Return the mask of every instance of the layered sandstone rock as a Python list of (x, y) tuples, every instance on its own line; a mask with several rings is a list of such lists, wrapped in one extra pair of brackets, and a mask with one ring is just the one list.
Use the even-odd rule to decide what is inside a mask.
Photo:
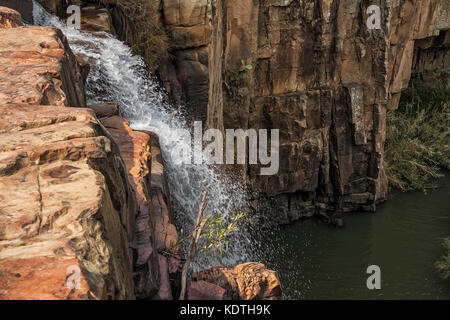
[(170, 42), (170, 46), (174, 59), (172, 63), (166, 62), (161, 65), (160, 74), (167, 91), (171, 93), (176, 104), (185, 104), (190, 111), (191, 116), (196, 119), (200, 119), (206, 122), (206, 112), (208, 101), (208, 94), (210, 82), (208, 72), (208, 46), (211, 40), (210, 8), (209, 1), (205, 0), (182, 1), (174, 0), (162, 0), (162, 13), (164, 25), (169, 35)]
[(90, 106), (97, 114), (119, 148), (121, 157), (123, 158), (129, 181), (136, 195), (137, 205), (136, 227), (131, 247), (135, 250), (134, 269), (134, 275), (135, 289), (137, 298), (173, 299), (173, 289), (176, 290), (180, 272), (180, 251), (172, 247), (171, 243), (176, 243), (178, 237), (176, 228), (173, 224), (173, 218), (170, 213), (170, 204), (167, 185), (165, 178), (158, 138), (155, 134), (148, 132), (142, 132), (131, 129), (128, 122), (119, 116), (117, 105), (113, 103)]
[(112, 138), (90, 110), (64, 107), (84, 104), (84, 89), (80, 82), (78, 65), (63, 35), (55, 28), (19, 27), (10, 29), (0, 29), (0, 58), (1, 62), (0, 91), (0, 193), (0, 299), (135, 299), (133, 277), (133, 252), (129, 246), (133, 239), (136, 213), (136, 196), (129, 182), (120, 152)]
[[(2, 117), (0, 121), (0, 185), (1, 193), (0, 213), (0, 299), (134, 299), (131, 253), (128, 246), (133, 228), (133, 219), (136, 210), (134, 195), (127, 182), (124, 167), (118, 151), (91, 111), (85, 109), (9, 104), (0, 106)], [(72, 274), (80, 277), (80, 288), (72, 291), (69, 287)]]
[(6, 7), (10, 9), (12, 9), (20, 13), (21, 14), (20, 25), (22, 25), (22, 21), (28, 24), (32, 24), (33, 22), (33, 5), (32, 0), (0, 0), (0, 7)]
[(251, 262), (236, 266), (233, 270), (222, 266), (212, 268), (192, 275), (192, 280), (189, 284), (187, 292), (189, 300), (211, 299), (222, 300), (282, 300), (282, 295), (281, 284), (275, 271), (268, 270), (265, 266), (259, 263)]
[(155, 298), (165, 300), (178, 297), (180, 289), (181, 273), (182, 265), (181, 261), (183, 257), (179, 247), (174, 247), (178, 239), (178, 234), (174, 222), (170, 201), (170, 195), (165, 173), (160, 145), (158, 136), (150, 132), (145, 132), (150, 136), (151, 140), (150, 144), (152, 157), (151, 168), (151, 201), (153, 210), (155, 227), (156, 243), (159, 255), (159, 263), (161, 275), (161, 286), (159, 292)]
[(0, 29), (0, 103), (26, 103), (36, 105), (47, 105), (81, 107), (86, 107), (84, 84), (78, 63), (69, 46), (65, 37), (59, 29), (50, 27), (19, 27), (7, 29)]
[[(190, 22), (211, 24), (211, 37), (207, 47), (207, 56), (200, 55), (206, 48), (183, 49), (175, 37), (175, 66), (177, 78), (173, 79), (171, 66), (162, 66), (162, 75), (166, 74), (172, 88), (178, 88), (180, 76), (189, 80), (209, 78), (207, 98), (205, 87), (200, 81), (188, 85), (181, 96), (188, 96), (188, 92), (196, 92), (195, 107), (190, 107), (196, 119), (207, 119), (208, 127), (223, 129), (228, 128), (280, 129), (280, 172), (275, 176), (259, 177), (260, 167), (241, 168), (240, 173), (260, 200), (258, 208), (273, 216), (269, 222), (286, 222), (328, 211), (374, 210), (377, 203), (386, 199), (387, 181), (383, 164), (386, 112), (397, 107), (401, 91), (407, 88), (414, 60), (414, 69), (434, 70), (448, 63), (448, 49), (449, 9), (447, 0), (382, 1), (348, 0), (336, 2), (329, 0), (314, 1), (242, 0), (189, 1), (182, 0), (174, 7), (171, 1), (164, 1), (163, 11), (164, 21), (168, 28), (183, 21), (184, 40), (193, 38), (189, 28)], [(371, 5), (379, 5), (381, 12), (381, 29), (370, 30), (366, 23), (370, 15), (366, 9)], [(190, 64), (201, 56), (204, 63), (201, 69), (182, 68), (179, 49), (183, 55), (189, 53)], [(253, 67), (238, 77), (230, 76), (242, 66), (242, 61)], [(208, 108), (203, 108), (204, 101), (208, 101)], [(208, 72), (203, 69), (207, 64)]]

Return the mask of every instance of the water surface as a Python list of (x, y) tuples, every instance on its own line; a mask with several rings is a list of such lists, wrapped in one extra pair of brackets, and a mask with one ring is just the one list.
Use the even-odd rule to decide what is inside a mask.
[[(450, 281), (444, 282), (435, 271), (434, 263), (442, 257), (441, 238), (450, 236), (450, 174), (442, 182), (442, 187), (425, 195), (421, 192), (402, 193), (396, 192), (392, 193), (385, 204), (379, 205), (377, 213), (357, 213), (344, 215), (346, 226), (343, 230), (321, 224), (311, 220), (303, 221), (272, 231), (263, 232), (259, 243), (261, 255), (260, 259), (270, 268), (279, 272), (286, 299), (450, 299)], [(381, 290), (368, 290), (366, 284), (367, 277), (366, 270), (369, 265), (378, 265), (381, 269)]]

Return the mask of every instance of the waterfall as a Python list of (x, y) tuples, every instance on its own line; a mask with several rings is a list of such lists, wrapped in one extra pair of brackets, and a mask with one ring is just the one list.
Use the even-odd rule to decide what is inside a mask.
[[(179, 164), (179, 154), (174, 151), (183, 142), (177, 129), (189, 129), (182, 112), (168, 104), (164, 91), (159, 86), (157, 79), (148, 74), (142, 57), (133, 55), (131, 48), (111, 35), (104, 32), (85, 32), (69, 28), (57, 17), (48, 13), (34, 0), (33, 14), (34, 24), (42, 26), (56, 26), (64, 33), (74, 54), (81, 56), (89, 62), (91, 68), (86, 87), (88, 104), (114, 101), (119, 103), (121, 115), (129, 121), (132, 128), (136, 130), (146, 130), (154, 132), (159, 136), (166, 170), (176, 223), (187, 231), (192, 229), (196, 219), (199, 203), (203, 190), (208, 190), (208, 201), (205, 211), (206, 213), (230, 215), (233, 211), (247, 207), (246, 192), (244, 186), (229, 176), (217, 172), (214, 168), (204, 164)], [(195, 270), (203, 269), (220, 264), (232, 266), (250, 259), (249, 239), (244, 230), (240, 230), (234, 235), (225, 255), (220, 255), (216, 252), (201, 254), (193, 265)]]

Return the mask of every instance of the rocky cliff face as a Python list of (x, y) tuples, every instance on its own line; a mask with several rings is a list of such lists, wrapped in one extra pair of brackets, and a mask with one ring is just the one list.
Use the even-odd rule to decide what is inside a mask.
[[(401, 91), (407, 87), (413, 69), (435, 69), (448, 64), (449, 2), (444, 0), (406, 1), (326, 0), (286, 0), (250, 0), (180, 1), (162, 0), (163, 21), (170, 33), (174, 55), (173, 64), (161, 67), (161, 76), (172, 92), (178, 92), (180, 87), (195, 118), (207, 121), (209, 128), (280, 129), (280, 171), (276, 176), (260, 177), (258, 167), (241, 168), (241, 174), (258, 198), (259, 211), (275, 212), (271, 221), (287, 222), (319, 212), (364, 210), (373, 211), (377, 203), (386, 199), (387, 181), (383, 166), (386, 114), (387, 110), (397, 108)], [(366, 9), (371, 5), (379, 5), (381, 12), (381, 29), (370, 30), (366, 23), (370, 15)], [(242, 77), (229, 76), (241, 68), (242, 62), (253, 67)]]
[[(58, 29), (49, 27), (21, 27), (17, 19), (18, 13), (11, 14), (11, 10), (0, 7), (2, 25), (8, 27), (0, 29), (0, 109), (2, 113), (0, 126), (0, 299), (126, 299), (155, 297), (162, 286), (170, 286), (169, 280), (160, 275), (169, 268), (160, 265), (153, 216), (153, 206), (149, 194), (151, 187), (151, 155), (150, 134), (132, 131), (124, 120), (117, 116), (117, 105), (92, 106), (94, 110), (68, 107), (85, 106), (84, 85), (79, 66), (65, 38)], [(172, 226), (168, 218), (164, 222), (166, 227)], [(171, 298), (170, 292), (163, 298)]]

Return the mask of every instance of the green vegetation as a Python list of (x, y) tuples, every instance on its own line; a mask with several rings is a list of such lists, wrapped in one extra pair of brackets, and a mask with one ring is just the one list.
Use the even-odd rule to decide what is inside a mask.
[(228, 95), (234, 99), (235, 99), (238, 94), (238, 90), (240, 86), (243, 79), (249, 78), (248, 71), (252, 70), (253, 66), (249, 64), (248, 65), (244, 59), (242, 59), (240, 68), (237, 70), (227, 69), (226, 71), (224, 83), (227, 90)]
[(207, 195), (207, 191), (204, 191), (199, 208), (196, 224), (191, 234), (186, 237), (183, 237), (183, 230), (181, 230), (181, 237), (178, 238), (176, 243), (171, 243), (172, 248), (181, 246), (185, 241), (190, 240), (189, 249), (185, 252), (186, 258), (183, 268), (181, 279), (181, 291), (179, 300), (185, 300), (187, 277), (191, 262), (194, 259), (198, 252), (207, 252), (212, 249), (217, 249), (220, 253), (224, 252), (226, 245), (230, 242), (229, 237), (231, 233), (238, 231), (238, 224), (244, 217), (246, 213), (240, 209), (237, 213), (233, 212), (231, 217), (228, 218), (220, 214), (215, 216), (210, 214), (203, 218)]
[(411, 79), (410, 89), (402, 95), (398, 110), (388, 112), (387, 121), (385, 164), (390, 185), (402, 191), (417, 190), (425, 190), (437, 187), (437, 178), (442, 177), (441, 169), (450, 169), (450, 86), (449, 81), (450, 75), (437, 73), (425, 79), (423, 75)]
[(442, 275), (444, 279), (450, 279), (450, 238), (446, 238), (448, 239), (444, 239), (443, 246), (446, 252), (442, 260), (436, 263), (436, 267), (438, 270)]

